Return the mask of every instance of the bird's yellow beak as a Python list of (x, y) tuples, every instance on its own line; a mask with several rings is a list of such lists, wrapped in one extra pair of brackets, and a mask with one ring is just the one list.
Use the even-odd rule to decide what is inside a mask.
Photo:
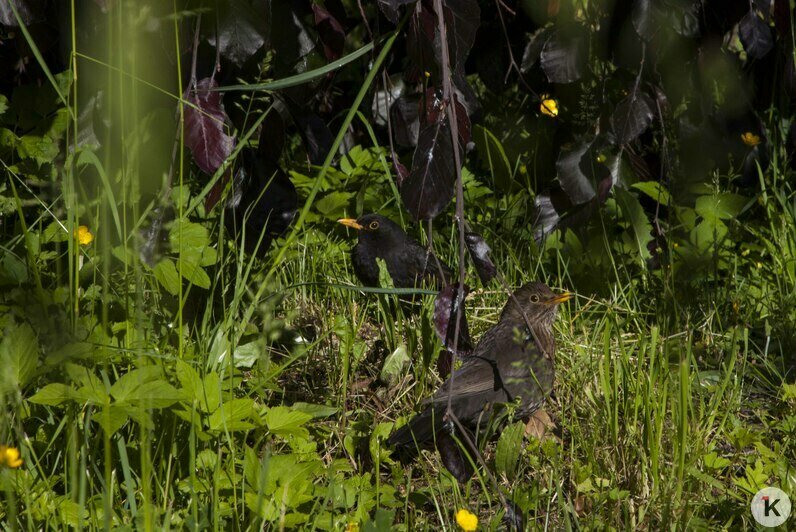
[(567, 301), (572, 298), (574, 294), (569, 292), (565, 292), (558, 295), (548, 300), (548, 304), (559, 304)]
[(348, 227), (350, 227), (357, 230), (361, 230), (365, 228), (361, 225), (357, 223), (356, 219), (348, 218), (343, 218), (345, 219), (341, 219), (337, 220), (337, 222)]

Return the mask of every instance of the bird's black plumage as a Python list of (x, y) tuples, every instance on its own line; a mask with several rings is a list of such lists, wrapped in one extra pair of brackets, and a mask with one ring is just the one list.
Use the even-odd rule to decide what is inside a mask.
[(525, 417), (538, 409), (552, 390), (554, 377), (554, 361), (555, 345), (552, 327), (560, 303), (570, 298), (570, 294), (555, 294), (543, 283), (528, 283), (513, 293), (503, 310), (499, 322), (484, 334), (473, 352), (433, 396), (424, 401), (425, 408), (406, 425), (394, 433), (387, 442), (404, 462), (413, 459), (419, 449), (435, 444), (443, 455), (444, 464), (463, 483), (471, 473), (460, 461), (445, 455), (450, 446), (448, 440), (455, 427), (445, 418), (451, 389), (450, 407), (452, 412), (465, 428), (471, 429), (488, 424), (496, 403), (517, 403), (516, 417)]
[(366, 286), (375, 287), (379, 286), (379, 267), (376, 259), (383, 259), (395, 287), (400, 288), (412, 288), (420, 286), (424, 281), (439, 288), (451, 282), (453, 276), (450, 268), (436, 257), (432, 252), (404, 232), (397, 224), (385, 217), (377, 214), (366, 214), (357, 219), (343, 219), (338, 222), (358, 230), (358, 242), (354, 247), (351, 254), (354, 271), (359, 280)]

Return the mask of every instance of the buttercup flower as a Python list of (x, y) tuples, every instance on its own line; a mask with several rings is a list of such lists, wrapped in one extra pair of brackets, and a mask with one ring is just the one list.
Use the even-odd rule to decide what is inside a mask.
[(557, 101), (547, 95), (542, 95), (540, 106), (540, 112), (545, 115), (552, 117), (556, 117), (559, 112)]
[(753, 147), (759, 144), (761, 140), (759, 136), (749, 131), (747, 131), (741, 135), (742, 142), (748, 146)]
[(0, 445), (0, 464), (12, 468), (16, 468), (20, 467), (23, 463), (23, 461), (20, 457), (20, 453), (18, 449), (13, 447), (9, 447), (4, 445)]
[(80, 245), (87, 245), (91, 243), (94, 239), (94, 235), (90, 231), (88, 227), (84, 225), (79, 226), (76, 234), (78, 241)]
[(467, 532), (471, 532), (477, 530), (478, 523), (478, 519), (476, 515), (472, 513), (465, 509), (460, 509), (456, 514), (456, 521), (459, 526), (463, 531)]
[(345, 532), (358, 532), (360, 531), (360, 527), (358, 523), (356, 522), (349, 522), (345, 528)]

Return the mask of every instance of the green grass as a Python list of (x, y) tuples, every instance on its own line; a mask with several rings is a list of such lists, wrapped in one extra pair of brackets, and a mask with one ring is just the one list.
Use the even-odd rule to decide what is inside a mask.
[[(395, 464), (380, 441), (441, 383), (434, 363), (441, 347), (430, 320), (434, 298), (426, 296), (420, 314), (404, 314), (392, 295), (358, 292), (347, 252), (353, 241), (333, 220), (358, 204), (399, 218), (396, 189), (385, 172), (385, 152), (368, 144), (357, 151), (348, 171), (330, 155), (321, 168), (307, 168), (295, 146), (287, 158), (304, 204), (300, 221), (259, 260), (239, 251), (215, 213), (205, 214), (202, 201), (221, 171), (208, 183), (191, 171), (187, 152), (175, 164), (173, 207), (197, 225), (179, 225), (171, 237), (187, 246), (165, 255), (176, 264), (177, 291), (138, 259), (139, 231), (149, 223), (157, 202), (144, 204), (146, 135), (172, 145), (174, 132), (151, 131), (141, 80), (119, 63), (101, 71), (113, 82), (112, 104), (127, 103), (128, 136), (105, 139), (123, 155), (101, 160), (86, 147), (68, 153), (56, 172), (64, 187), (54, 198), (29, 188), (21, 162), (3, 162), (14, 203), (14, 235), (3, 243), (5, 270), (22, 265), (27, 276), (22, 283), (6, 283), (0, 296), (0, 355), (6, 375), (1, 382), (0, 442), (20, 448), (25, 464), (19, 469), (0, 468), (0, 521), (8, 529), (189, 529), (246, 530), (296, 528), (340, 530), (352, 522), (370, 530), (392, 524), (406, 530), (455, 529), (454, 512), (463, 507), (477, 514), (483, 526), (500, 529), (503, 510), (497, 488), (523, 512), (529, 529), (755, 529), (747, 505), (758, 487), (775, 484), (796, 495), (796, 388), (793, 383), (796, 307), (796, 205), (790, 170), (777, 157), (745, 211), (715, 224), (729, 233), (692, 255), (687, 212), (669, 215), (668, 260), (658, 269), (646, 268), (632, 218), (611, 201), (582, 233), (555, 234), (539, 249), (532, 239), (529, 189), (502, 196), (483, 190), (490, 177), (480, 172), (466, 179), (466, 198), (484, 194), (466, 205), (469, 222), (483, 233), (510, 288), (535, 279), (577, 293), (557, 319), (556, 391), (545, 408), (554, 424), (547, 438), (519, 437), (519, 427), (499, 431), (482, 451), (495, 480), (481, 470), (467, 486), (457, 486), (434, 453), (424, 453), (410, 469)], [(470, 267), (467, 281), (475, 287), (466, 304), (474, 339), (495, 323), (508, 295), (497, 283), (483, 288)], [(435, 224), (434, 247), (447, 262), (455, 264), (457, 234), (444, 215)], [(412, 361), (382, 378), (385, 358), (403, 349)], [(185, 281), (200, 260), (211, 282), (206, 291)], [(698, 197), (717, 198), (729, 188), (727, 176), (717, 177)], [(86, 247), (68, 236), (83, 222), (97, 235)], [(350, 192), (352, 197), (324, 213), (317, 206), (334, 192)], [(79, 115), (73, 87), (61, 97), (75, 117)], [(239, 137), (240, 147), (259, 125), (257, 116)], [(358, 115), (354, 107), (345, 117), (336, 141)], [(76, 121), (72, 120), (64, 143), (75, 148)], [(694, 198), (682, 195), (682, 208), (694, 212)], [(361, 84), (357, 103), (366, 95), (373, 75)]]

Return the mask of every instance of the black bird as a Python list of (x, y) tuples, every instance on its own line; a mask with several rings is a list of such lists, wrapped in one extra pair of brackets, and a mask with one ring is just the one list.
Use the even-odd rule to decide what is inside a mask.
[(416, 288), (424, 281), (440, 288), (450, 283), (453, 278), (452, 270), (429, 250), (407, 234), (395, 223), (386, 217), (376, 214), (366, 214), (357, 219), (339, 219), (339, 223), (358, 231), (358, 242), (354, 247), (351, 254), (354, 271), (359, 280), (367, 287), (377, 287), (379, 283), (379, 267), (376, 259), (380, 257), (385, 263), (395, 288)]
[(468, 431), (487, 426), (495, 413), (494, 404), (499, 403), (517, 403), (516, 417), (527, 417), (541, 406), (553, 388), (555, 345), (552, 326), (557, 314), (557, 305), (571, 298), (571, 293), (555, 294), (543, 283), (529, 283), (516, 290), (504, 307), (498, 323), (483, 335), (474, 351), (434, 395), (423, 402), (425, 409), (388, 439), (387, 445), (395, 449), (397, 457), (404, 463), (413, 460), (420, 450), (436, 444), (444, 464), (459, 481), (465, 483), (472, 473), (468, 458), (461, 455), (458, 445), (451, 439), (451, 435), (459, 432), (457, 426), (445, 417), (452, 383), (451, 412)]

